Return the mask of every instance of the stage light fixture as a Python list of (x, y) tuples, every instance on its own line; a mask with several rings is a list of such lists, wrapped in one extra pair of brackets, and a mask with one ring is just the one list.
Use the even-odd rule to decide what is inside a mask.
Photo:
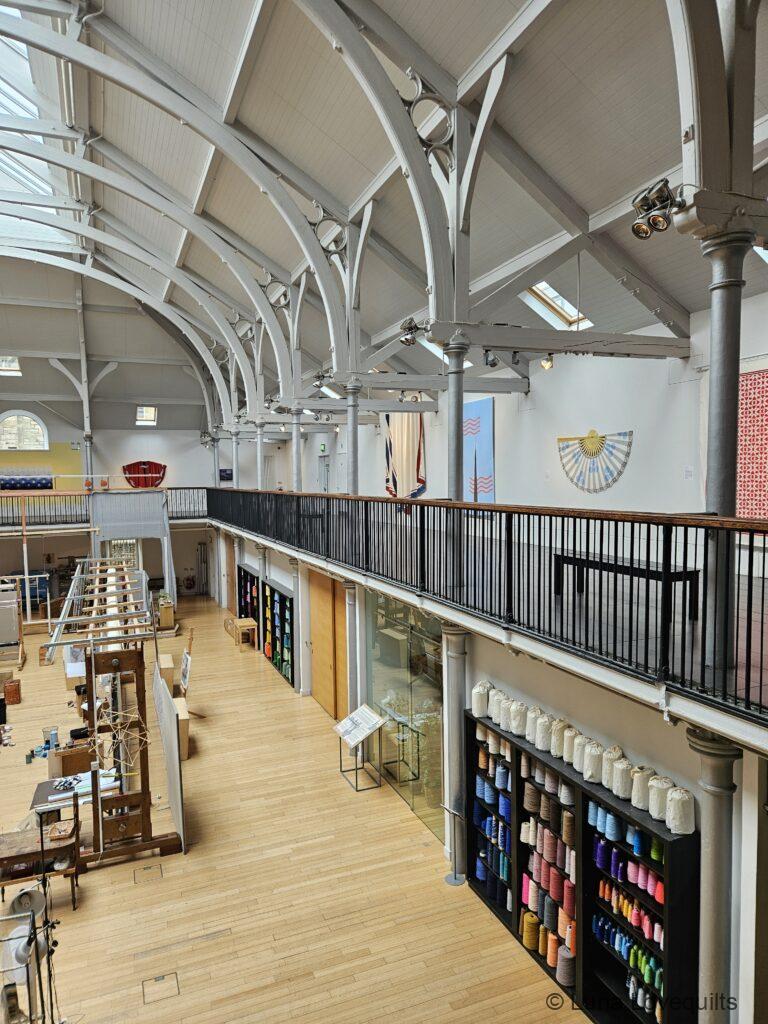
[(404, 332), (400, 339), (401, 343), (407, 347), (411, 347), (415, 345), (417, 341), (416, 333), (420, 327), (413, 317), (408, 317), (400, 326), (400, 330)]
[(648, 188), (640, 192), (633, 198), (632, 203), (636, 216), (631, 228), (633, 234), (638, 238), (644, 240), (650, 237), (653, 232), (662, 232), (667, 230), (671, 223), (671, 215), (673, 211), (684, 208), (685, 203), (680, 190), (676, 196), (671, 189), (667, 178), (663, 178)]
[(554, 364), (553, 354), (550, 353), (541, 359), (541, 364), (542, 369), (547, 370), (551, 370)]
[(494, 352), (490, 351), (486, 351), (484, 355), (485, 365), (490, 368), (495, 368), (499, 366), (499, 358)]

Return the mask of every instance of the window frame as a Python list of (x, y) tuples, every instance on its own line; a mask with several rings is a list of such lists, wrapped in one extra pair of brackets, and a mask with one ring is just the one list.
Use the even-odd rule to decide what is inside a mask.
[(50, 441), (48, 429), (45, 423), (39, 416), (25, 409), (11, 409), (4, 412), (0, 413), (0, 432), (4, 421), (12, 417), (25, 417), (35, 422), (41, 429), (43, 433), (44, 443), (44, 447), (38, 448), (26, 448), (22, 447), (10, 448), (3, 447), (0, 438), (0, 452), (21, 452), (44, 451), (50, 451)]

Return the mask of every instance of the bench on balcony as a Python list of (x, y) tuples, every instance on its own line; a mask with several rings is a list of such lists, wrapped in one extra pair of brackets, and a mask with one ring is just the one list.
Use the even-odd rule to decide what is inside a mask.
[[(574, 568), (576, 581), (576, 593), (581, 596), (584, 592), (586, 571), (605, 572), (621, 576), (662, 582), (664, 578), (664, 570), (661, 564), (655, 563), (640, 564), (625, 558), (611, 558), (560, 552), (553, 552), (554, 570), (554, 592), (556, 597), (562, 597), (565, 566), (570, 566)], [(689, 588), (688, 599), (688, 618), (693, 621), (698, 619), (700, 569), (673, 566), (668, 570), (667, 577), (671, 584), (680, 583)], [(670, 602), (670, 616), (672, 613), (672, 606)]]

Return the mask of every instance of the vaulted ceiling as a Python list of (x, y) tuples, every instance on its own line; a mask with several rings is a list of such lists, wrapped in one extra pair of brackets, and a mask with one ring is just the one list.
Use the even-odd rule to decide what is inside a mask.
[[(3, 15), (65, 35), (169, 88), (228, 131), (277, 174), (293, 206), (312, 221), (318, 217), (313, 200), (338, 222), (359, 222), (369, 200), (375, 200), (361, 281), (360, 314), (364, 346), (387, 344), (405, 318), (427, 308), (427, 270), (422, 233), (406, 179), (382, 123), (343, 54), (316, 25), (324, 7), (338, 8), (359, 27), (388, 78), (406, 99), (414, 88), (405, 72), (413, 67), (437, 91), (477, 112), (494, 59), (511, 52), (510, 67), (478, 174), (471, 215), (469, 277), (475, 298), (495, 292), (490, 320), (545, 327), (541, 317), (504, 284), (524, 269), (535, 284), (537, 261), (575, 235), (583, 244), (546, 264), (546, 280), (603, 332), (664, 331), (660, 299), (684, 315), (708, 306), (708, 268), (694, 241), (670, 231), (643, 244), (630, 234), (630, 196), (662, 175), (680, 183), (680, 122), (670, 29), (663, 0), (345, 0), (112, 0), (88, 6), (61, 0), (31, 0), (0, 8)], [(197, 428), (206, 423), (200, 379), (214, 395), (210, 372), (185, 328), (201, 340), (227, 383), (231, 377), (226, 323), (260, 320), (243, 274), (266, 287), (285, 337), (289, 335), (275, 282), (298, 284), (307, 266), (305, 253), (274, 202), (231, 158), (147, 96), (37, 48), (4, 38), (0, 48), (0, 323), (0, 350), (22, 358), (24, 376), (3, 382), (3, 400), (39, 392), (49, 406), (77, 422), (80, 413), (70, 384), (47, 359), (79, 359), (79, 324), (83, 324), (91, 377), (110, 359), (118, 364), (95, 389), (94, 423), (129, 424), (134, 399), (166, 403), (165, 424)], [(309, 275), (300, 324), (304, 377), (330, 362), (330, 335), (316, 275)], [(768, 32), (760, 30), (756, 96), (756, 162), (763, 160), (768, 143)], [(444, 371), (441, 357), (420, 346), (401, 348), (382, 357), (378, 368), (436, 374)], [(263, 369), (264, 395), (277, 391), (278, 368), (271, 347), (264, 343), (260, 365), (246, 336), (245, 355)], [(747, 258), (747, 295), (768, 288), (768, 266), (754, 253)], [(185, 215), (178, 217), (147, 198), (147, 190)], [(65, 269), (67, 259), (96, 273), (89, 277)], [(12, 122), (15, 116), (34, 118), (36, 131)], [(96, 275), (110, 275), (129, 290), (116, 290)], [(241, 273), (234, 269), (227, 251), (240, 255)], [(72, 157), (93, 166), (75, 172)], [(236, 406), (247, 399), (237, 384)], [(759, 28), (768, 28), (765, 6)]]

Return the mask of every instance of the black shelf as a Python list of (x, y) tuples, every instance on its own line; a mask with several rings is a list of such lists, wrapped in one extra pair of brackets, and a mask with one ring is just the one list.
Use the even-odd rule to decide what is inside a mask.
[[(513, 832), (508, 882), (497, 876), (490, 882), (511, 893), (510, 911), (500, 907), (486, 894), (485, 883), (470, 879), (471, 887), (520, 942), (519, 927), (522, 875), (526, 872), (532, 847), (520, 840), (520, 824), (532, 818), (562, 839), (562, 828), (556, 831), (536, 813), (526, 811), (521, 804), (526, 781), (574, 816), (575, 881), (576, 977), (573, 989), (560, 988), (597, 1024), (656, 1024), (654, 1013), (647, 1013), (629, 999), (625, 983), (632, 969), (616, 952), (592, 934), (592, 915), (605, 915), (659, 962), (664, 970), (663, 1024), (695, 1024), (698, 986), (699, 834), (675, 836), (664, 825), (597, 784), (586, 782), (574, 768), (522, 738), (500, 729), (488, 719), (477, 719), (467, 710), (465, 742), (467, 782), (467, 817), (471, 821), (475, 799), (486, 812), (503, 821), (499, 811), (474, 795), (475, 778), (478, 774), (495, 786), (494, 780), (478, 766), (478, 750), (488, 744), (476, 738), (477, 723), (511, 744), (512, 760), (493, 755), (513, 772), (513, 792), (502, 791), (511, 799), (511, 822), (505, 822)], [(593, 838), (596, 834), (618, 849), (622, 859), (646, 865), (664, 884), (664, 904), (628, 881), (618, 881), (607, 871), (601, 871), (593, 861)], [(587, 822), (590, 799), (620, 818), (624, 830), (629, 823), (643, 832), (649, 844), (654, 837), (662, 843), (663, 863), (653, 860), (648, 854), (636, 855), (624, 840), (611, 841)], [(600, 878), (607, 880), (661, 923), (665, 934), (663, 951), (598, 896)], [(565, 805), (531, 775), (527, 780), (519, 777), (523, 753), (548, 768), (573, 789), (574, 805)], [(490, 842), (478, 828), (467, 829), (467, 871), (473, 874), (479, 843)], [(555, 982), (554, 972), (536, 951), (527, 951)], [(636, 977), (656, 1000), (659, 994), (634, 971)]]
[(284, 593), (266, 581), (262, 581), (262, 649), (264, 654), (281, 673), (288, 683), (293, 687), (294, 671), (293, 658), (294, 602), (292, 597)]
[(260, 649), (261, 629), (259, 602), (259, 578), (243, 565), (237, 565), (237, 601), (239, 618), (252, 618), (257, 624), (255, 632), (254, 645), (256, 649)]

